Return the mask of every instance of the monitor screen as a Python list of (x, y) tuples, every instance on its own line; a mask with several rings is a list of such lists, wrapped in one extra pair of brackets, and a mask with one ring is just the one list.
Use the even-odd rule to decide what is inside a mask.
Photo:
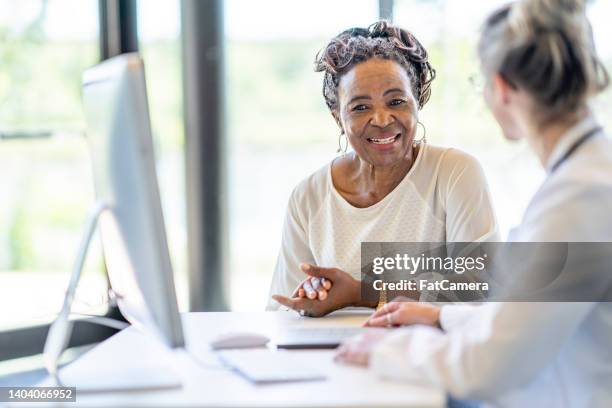
[(170, 347), (184, 347), (184, 337), (179, 314), (156, 173), (145, 81), (143, 61), (137, 53), (119, 55), (86, 71), (83, 78), (83, 99), (87, 124), (87, 133), (93, 163), (96, 195), (98, 202), (107, 205), (109, 209), (102, 214), (99, 223), (104, 255), (112, 289), (117, 298), (120, 310), (132, 324), (156, 333)]

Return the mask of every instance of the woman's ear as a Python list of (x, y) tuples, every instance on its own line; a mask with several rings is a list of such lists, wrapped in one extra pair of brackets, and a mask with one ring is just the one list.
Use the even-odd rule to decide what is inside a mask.
[(516, 91), (515, 87), (510, 84), (501, 74), (497, 73), (492, 77), (492, 84), (493, 94), (498, 100), (501, 104), (506, 105), (510, 102), (512, 96)]

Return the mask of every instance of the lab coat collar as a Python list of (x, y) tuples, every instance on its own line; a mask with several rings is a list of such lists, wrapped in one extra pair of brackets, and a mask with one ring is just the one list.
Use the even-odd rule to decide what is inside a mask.
[(551, 173), (553, 167), (573, 145), (575, 143), (588, 132), (600, 125), (593, 114), (589, 114), (588, 116), (566, 131), (564, 135), (559, 140), (551, 153), (545, 166), (547, 174)]

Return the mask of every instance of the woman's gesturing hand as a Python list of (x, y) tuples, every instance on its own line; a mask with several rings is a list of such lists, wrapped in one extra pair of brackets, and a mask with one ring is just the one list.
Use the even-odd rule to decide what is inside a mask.
[(408, 298), (402, 298), (386, 304), (381, 308), (372, 314), (368, 320), (364, 324), (364, 326), (375, 327), (381, 327), (405, 325), (420, 324), (436, 327), (440, 327), (440, 307), (426, 303), (417, 302)]
[[(337, 268), (326, 268), (308, 264), (303, 264), (299, 267), (308, 277), (296, 290), (291, 298), (279, 295), (273, 295), (272, 298), (283, 305), (296, 311), (305, 316), (318, 317), (347, 306), (356, 305), (360, 302), (361, 294), (360, 282), (352, 277), (347, 273)], [(321, 297), (321, 277), (330, 282), (329, 288), (333, 287), (333, 291), (325, 290), (325, 295)], [(312, 282), (313, 277), (318, 279), (319, 291), (316, 291)], [(304, 297), (300, 297), (300, 289), (304, 290)]]

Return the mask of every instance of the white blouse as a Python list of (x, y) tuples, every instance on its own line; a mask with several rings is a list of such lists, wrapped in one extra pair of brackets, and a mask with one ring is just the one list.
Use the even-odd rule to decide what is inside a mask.
[[(336, 267), (360, 280), (360, 251), (362, 242), (471, 242), (481, 240), (495, 240), (498, 235), (496, 220), (484, 174), (476, 158), (456, 149), (438, 147), (425, 144), (420, 150), (413, 166), (397, 187), (379, 202), (367, 208), (357, 208), (348, 203), (333, 186), (330, 163), (304, 180), (295, 188), (290, 198), (283, 231), (282, 243), (269, 294), (291, 295), (299, 283), (306, 277), (299, 268), (300, 263), (305, 262), (327, 267)], [(277, 310), (280, 305), (270, 298), (266, 310)]]

